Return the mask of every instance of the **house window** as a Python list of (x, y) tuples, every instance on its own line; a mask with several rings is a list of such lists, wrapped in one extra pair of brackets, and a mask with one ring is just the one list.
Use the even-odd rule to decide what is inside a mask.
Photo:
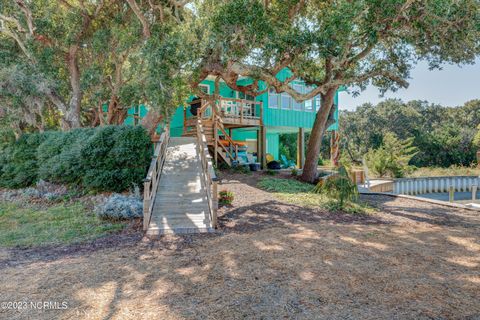
[(305, 103), (305, 111), (312, 111), (313, 109), (313, 99), (308, 99), (310, 100), (306, 100)]
[[(294, 99), (292, 97), (293, 105), (293, 109), (296, 110), (302, 110), (302, 102), (298, 102)], [(299, 93), (303, 93), (304, 86), (300, 85), (293, 85), (293, 89), (297, 92)]]
[(251, 95), (246, 95), (242, 92), (239, 92), (238, 97), (239, 99), (243, 99), (251, 101), (255, 101), (255, 97)]
[(276, 94), (275, 89), (271, 88), (269, 89), (268, 100), (268, 104), (269, 108), (273, 108), (277, 109), (279, 105), (278, 99), (279, 101), (279, 96), (280, 95)]
[(291, 109), (292, 98), (289, 94), (285, 93), (282, 93), (281, 96), (281, 108), (284, 109)]
[(321, 102), (320, 95), (317, 95), (315, 98), (315, 106), (317, 112), (320, 108)]
[(200, 84), (199, 87), (200, 90), (207, 94), (210, 94), (210, 86), (205, 84)]
[[(312, 111), (313, 109), (313, 103), (314, 105), (313, 99), (308, 99), (310, 100), (306, 100), (304, 104), (305, 106), (305, 111)], [(313, 87), (311, 86), (306, 86), (305, 89), (305, 93), (308, 93), (312, 91), (313, 89)]]

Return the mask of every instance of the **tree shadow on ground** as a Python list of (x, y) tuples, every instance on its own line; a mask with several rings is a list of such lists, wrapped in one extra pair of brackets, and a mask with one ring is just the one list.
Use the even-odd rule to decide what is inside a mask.
[[(478, 235), (479, 225), (474, 217), (464, 216), (468, 226), (436, 223), (437, 210), (445, 210), (443, 214), (461, 214), (452, 209), (430, 207), (435, 212), (430, 219), (419, 221), (415, 216), (430, 214), (423, 206), (409, 201), (380, 199), (376, 202), (383, 212), (372, 221), (353, 216), (351, 221), (339, 221), (325, 212), (277, 202), (265, 197), (258, 205), (246, 204), (228, 209), (220, 219), (221, 226), (217, 234), (167, 236), (157, 241), (141, 241), (135, 245), (119, 249), (114, 247), (47, 262), (38, 261), (2, 270), (5, 279), (2, 299), (15, 300), (27, 296), (32, 299), (61, 298), (68, 300), (70, 308), (64, 311), (48, 311), (41, 313), (31, 310), (25, 310), (24, 318), (49, 319), (53, 317), (109, 319), (129, 318), (194, 319), (315, 319), (404, 318), (427, 319), (479, 317), (480, 247)], [(243, 189), (253, 198), (260, 197), (260, 191), (248, 186)], [(404, 210), (408, 210), (409, 215), (391, 214)]]

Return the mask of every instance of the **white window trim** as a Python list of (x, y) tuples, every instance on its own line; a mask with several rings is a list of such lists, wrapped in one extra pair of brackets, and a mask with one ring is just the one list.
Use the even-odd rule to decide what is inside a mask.
[[(310, 112), (314, 111), (314, 101), (313, 99), (309, 99), (304, 101), (304, 110), (302, 111), (306, 112)], [(307, 108), (307, 102), (310, 102), (310, 108)]]
[[(275, 93), (271, 94), (269, 89), (268, 94), (268, 107), (272, 109), (281, 109), (280, 106), (280, 102), (279, 100), (280, 94)], [(271, 99), (272, 101), (274, 97), (277, 101), (277, 103), (276, 107), (272, 107), (270, 103)]]
[[(296, 111), (300, 111), (301, 112), (305, 111), (304, 107), (304, 103), (302, 102), (299, 103), (300, 107), (299, 109), (295, 108), (295, 104), (297, 103), (293, 97), (292, 98), (292, 103), (291, 101), (292, 109), (292, 110)], [(300, 94), (301, 93), (304, 94), (306, 86), (303, 84), (294, 84), (294, 91), (295, 90), (297, 90), (299, 86), (301, 90)], [(297, 87), (296, 89), (295, 87), (296, 85)]]
[(314, 103), (315, 101), (314, 107), (315, 111), (318, 111), (320, 108), (321, 104), (321, 100), (320, 96), (315, 96), (314, 99)]
[[(293, 97), (287, 93), (286, 92), (282, 92), (280, 95), (280, 104), (279, 109), (284, 110), (293, 110)], [(290, 100), (288, 108), (284, 108), (283, 105), (283, 96), (287, 96)]]

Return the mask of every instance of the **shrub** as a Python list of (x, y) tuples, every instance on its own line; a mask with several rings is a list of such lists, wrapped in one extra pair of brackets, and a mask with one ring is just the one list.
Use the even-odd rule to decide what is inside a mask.
[(99, 218), (109, 220), (125, 220), (139, 218), (143, 216), (143, 203), (140, 199), (135, 196), (128, 196), (117, 194), (113, 194), (104, 203), (100, 205), (95, 208), (96, 213)]
[(244, 174), (250, 174), (251, 172), (249, 166), (247, 165), (237, 164), (239, 165), (234, 166), (233, 169), (234, 172)]
[(473, 146), (474, 146), (478, 149), (480, 149), (480, 124), (479, 124), (476, 129), (477, 129), (477, 132), (476, 132), (474, 137), (472, 141)]
[(278, 172), (274, 170), (270, 169), (268, 169), (264, 172), (268, 175), (273, 176), (277, 175)]
[(335, 174), (319, 181), (318, 183), (312, 191), (315, 193), (321, 193), (335, 199), (339, 205), (342, 210), (346, 201), (355, 201), (358, 197), (358, 192), (357, 187), (351, 180), (345, 167), (341, 166), (338, 170), (338, 174)]
[(82, 180), (82, 184), (89, 189), (96, 190), (107, 190), (119, 192), (127, 189), (133, 185), (139, 184), (145, 177), (146, 172), (151, 159), (152, 147), (150, 139), (143, 127), (109, 126), (97, 131), (94, 135), (81, 150), (81, 158), (85, 173)]
[(3, 162), (1, 170), (0, 182), (0, 186), (8, 188), (20, 188), (29, 186), (35, 183), (38, 178), (38, 163), (36, 155), (38, 146), (46, 139), (49, 133), (38, 133), (34, 134), (24, 134), (16, 141), (1, 150), (2, 155), (1, 157)]
[(393, 134), (387, 133), (384, 138), (383, 145), (376, 149), (370, 149), (367, 153), (365, 158), (367, 166), (374, 174), (380, 177), (389, 176), (399, 178), (412, 171), (413, 167), (409, 166), (409, 162), (417, 153), (417, 148), (413, 146), (413, 138), (411, 138), (401, 141)]
[(0, 145), (0, 187), (4, 186), (2, 182), (3, 181), (2, 176), (3, 168), (5, 168), (9, 162), (11, 153), (11, 148), (12, 148), (11, 144), (2, 144), (4, 145)]
[(292, 168), (291, 171), (291, 175), (294, 176), (298, 176), (298, 169), (296, 168)]
[(56, 183), (75, 184), (92, 191), (112, 191), (119, 192), (141, 183), (145, 175), (150, 162), (153, 149), (148, 135), (142, 127), (122, 126), (107, 126), (96, 128), (77, 129), (67, 132), (54, 132), (31, 134), (25, 134), (17, 141), (8, 145), (0, 150), (0, 186), (11, 188), (18, 188), (30, 186), (40, 179)]
[(49, 137), (45, 142), (40, 145), (37, 151), (37, 156), (41, 164), (39, 168), (39, 178), (53, 182), (72, 184), (80, 181), (84, 173), (84, 169), (81, 162), (80, 152), (82, 148), (93, 135), (95, 131), (100, 129), (86, 128), (72, 130), (66, 133), (60, 132), (56, 132)]
[(219, 192), (219, 203), (223, 205), (231, 205), (234, 199), (234, 195), (233, 192), (225, 190)]

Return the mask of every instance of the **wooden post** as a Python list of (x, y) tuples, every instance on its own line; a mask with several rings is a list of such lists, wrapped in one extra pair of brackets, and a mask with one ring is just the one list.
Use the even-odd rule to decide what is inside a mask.
[(472, 200), (475, 201), (476, 199), (477, 187), (476, 185), (472, 185)]
[(183, 129), (184, 135), (187, 131), (186, 124), (187, 120), (186, 118), (187, 116), (186, 107), (184, 107), (183, 113), (184, 117), (183, 122)]
[(449, 202), (454, 202), (454, 190), (455, 190), (453, 186), (450, 186), (449, 189)]
[(144, 184), (144, 192), (143, 211), (143, 229), (145, 232), (148, 228), (148, 227), (150, 220), (150, 213), (149, 211), (151, 198), (150, 197), (150, 187), (151, 181), (145, 181)]
[(262, 125), (263, 123), (263, 104), (261, 101), (259, 105), (260, 107), (260, 121)]
[(258, 127), (256, 136), (257, 136), (256, 142), (257, 148), (257, 162), (261, 163), (261, 148), (260, 144), (261, 140), (261, 134), (260, 127)]
[(304, 165), (305, 159), (305, 139), (304, 128), (299, 128), (298, 134), (297, 137), (297, 168), (302, 169)]
[(217, 228), (217, 220), (218, 200), (218, 183), (215, 179), (212, 183), (212, 191), (213, 195), (212, 200), (212, 224), (214, 228)]
[(214, 140), (214, 158), (215, 166), (219, 167), (218, 166), (218, 133), (217, 124), (215, 120), (213, 128)]
[(262, 125), (261, 127), (260, 125), (260, 146), (261, 150), (260, 155), (260, 159), (259, 159), (263, 170), (267, 168), (266, 163), (266, 155), (267, 151), (266, 140), (266, 127)]
[(241, 100), (240, 107), (240, 123), (243, 123), (243, 112), (244, 100)]

